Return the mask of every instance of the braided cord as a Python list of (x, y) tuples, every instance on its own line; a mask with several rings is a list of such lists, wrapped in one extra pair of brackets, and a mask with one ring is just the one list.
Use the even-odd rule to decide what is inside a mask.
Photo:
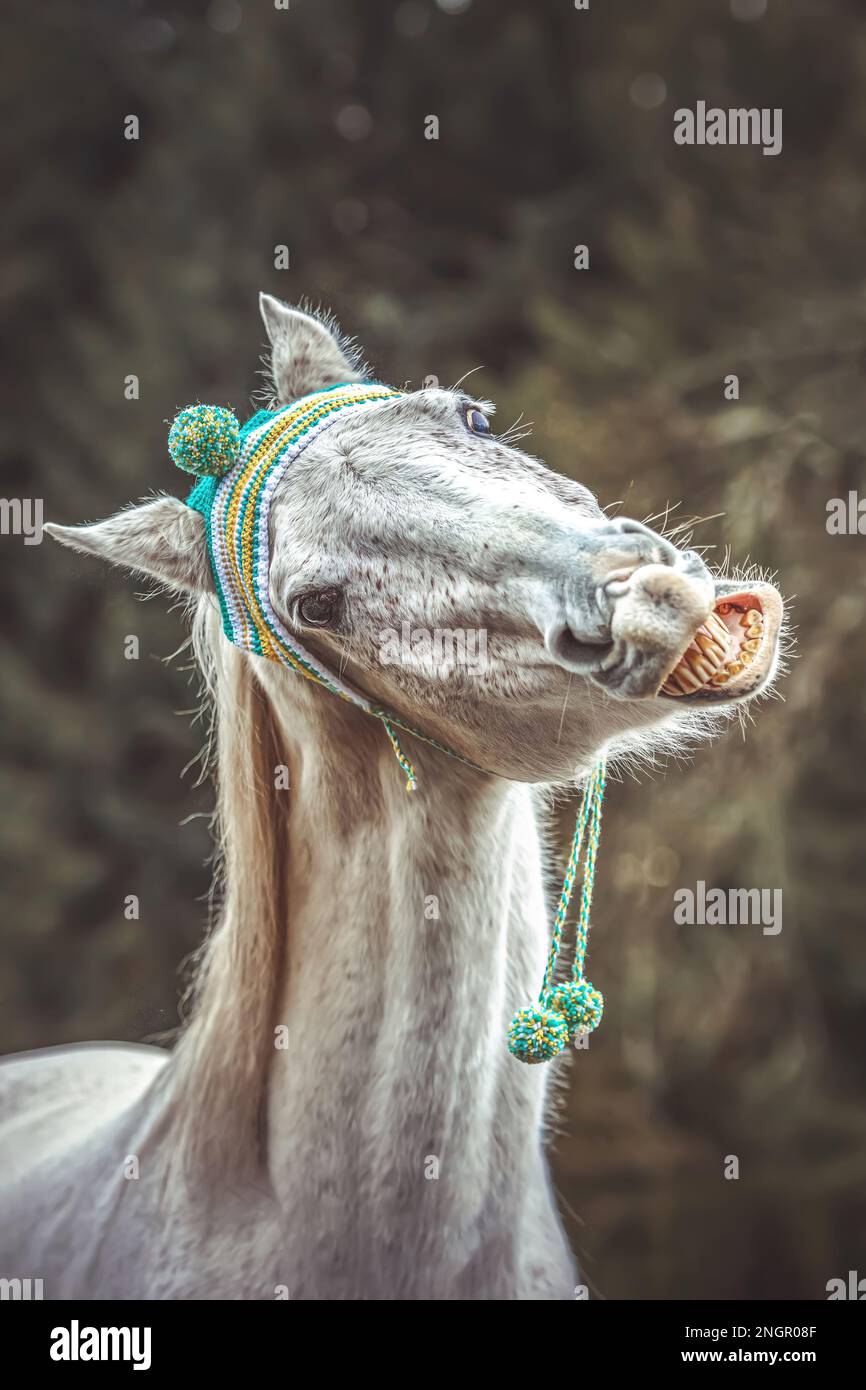
[(413, 792), (416, 788), (417, 784), (414, 766), (405, 753), (398, 737), (394, 730), (390, 721), (383, 716), (379, 716), (389, 739), (398, 762), (406, 777), (406, 791)]
[(542, 1001), (552, 985), (566, 918), (576, 878), (587, 821), (596, 800), (596, 788), (601, 767), (594, 769), (584, 789), (577, 819), (561, 893), (553, 928), (542, 988), (539, 997)]
[(595, 770), (590, 811), (579, 919), (576, 934), (576, 943), (572, 974), (574, 982), (580, 983), (583, 979), (590, 921), (590, 915), (600, 836), (602, 806), (606, 782), (606, 768), (603, 760)]

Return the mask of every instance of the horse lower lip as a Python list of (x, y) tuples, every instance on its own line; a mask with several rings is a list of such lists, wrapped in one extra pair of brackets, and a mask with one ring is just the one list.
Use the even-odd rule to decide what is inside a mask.
[(753, 593), (746, 592), (718, 599), (713, 611), (697, 631), (662, 685), (660, 693), (677, 698), (692, 696), (701, 692), (722, 687), (739, 676), (754, 662), (762, 647), (764, 638), (764, 613), (760, 600)]

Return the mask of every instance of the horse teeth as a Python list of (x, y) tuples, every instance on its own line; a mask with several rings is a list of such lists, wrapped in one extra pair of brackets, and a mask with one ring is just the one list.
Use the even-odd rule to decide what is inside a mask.
[(681, 685), (676, 671), (669, 675), (662, 688), (666, 693), (678, 696), (687, 693)]
[(744, 664), (738, 660), (733, 660), (727, 663), (726, 669), (730, 676), (738, 675), (744, 668)]
[(741, 653), (754, 653), (758, 651), (761, 644), (759, 640), (755, 639), (751, 639), (742, 644), (740, 651)]
[(763, 625), (763, 614), (758, 610), (752, 609), (745, 613), (740, 620), (740, 626), (745, 627), (749, 627), (753, 625)]
[(695, 674), (686, 662), (682, 662), (678, 668), (676, 674), (680, 684), (684, 689), (684, 693), (693, 693), (700, 688), (703, 683), (703, 678)]
[(730, 641), (730, 635), (726, 626), (712, 613), (695, 635), (692, 644), (683, 655), (662, 686), (663, 693), (676, 696), (693, 694), (714, 681), (721, 670)]
[(714, 673), (716, 666), (708, 661), (703, 657), (696, 654), (690, 654), (688, 660), (689, 667), (693, 674), (699, 677), (702, 683), (710, 679)]
[(699, 631), (694, 640), (696, 644), (704, 655), (711, 659), (713, 666), (718, 665), (724, 656), (724, 652), (721, 646), (716, 640), (709, 636), (705, 635)]
[(729, 680), (730, 676), (726, 670), (721, 670), (712, 677), (712, 683), (717, 684), (723, 684)]
[(757, 639), (763, 637), (763, 629), (762, 625), (754, 624), (746, 630), (746, 636), (750, 639)]

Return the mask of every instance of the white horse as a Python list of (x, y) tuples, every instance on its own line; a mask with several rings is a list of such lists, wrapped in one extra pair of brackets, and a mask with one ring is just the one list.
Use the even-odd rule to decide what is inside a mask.
[[(281, 484), (271, 512), (270, 597), (283, 623), (331, 669), (467, 762), (407, 735), (420, 786), (409, 797), (379, 722), (276, 663), (239, 651), (222, 636), (200, 514), (164, 495), (91, 526), (46, 528), (61, 542), (149, 575), (192, 598), (194, 646), (211, 702), (222, 872), (219, 918), (202, 955), (192, 1014), (174, 1050), (111, 1043), (55, 1048), (7, 1059), (0, 1069), (0, 1276), (42, 1278), (47, 1298), (559, 1299), (572, 1297), (577, 1275), (558, 1216), (542, 1144), (549, 1067), (522, 1065), (505, 1046), (510, 1016), (538, 993), (550, 935), (544, 844), (545, 790), (582, 780), (598, 759), (665, 750), (719, 729), (725, 715), (769, 685), (777, 666), (782, 603), (776, 589), (758, 580), (711, 577), (702, 560), (634, 521), (606, 518), (591, 494), (485, 429), (490, 407), (455, 390), (423, 389), (339, 420), (301, 454)], [(263, 295), (276, 405), (362, 375), (358, 360), (330, 325)], [(384, 642), (407, 622), (413, 631), (486, 632), (485, 662), (431, 659), (431, 645), (400, 643), (400, 659), (383, 660)]]

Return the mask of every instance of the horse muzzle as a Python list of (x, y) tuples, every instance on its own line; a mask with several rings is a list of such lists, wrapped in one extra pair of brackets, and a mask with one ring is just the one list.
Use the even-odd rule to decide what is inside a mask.
[(768, 682), (775, 668), (783, 613), (782, 598), (772, 586), (762, 582), (739, 587), (734, 581), (715, 580), (696, 551), (683, 551), (639, 522), (619, 518), (594, 528), (570, 568), (563, 609), (545, 633), (546, 647), (557, 663), (592, 680), (614, 698), (629, 700), (659, 699), (705, 705), (727, 703), (754, 695)]

